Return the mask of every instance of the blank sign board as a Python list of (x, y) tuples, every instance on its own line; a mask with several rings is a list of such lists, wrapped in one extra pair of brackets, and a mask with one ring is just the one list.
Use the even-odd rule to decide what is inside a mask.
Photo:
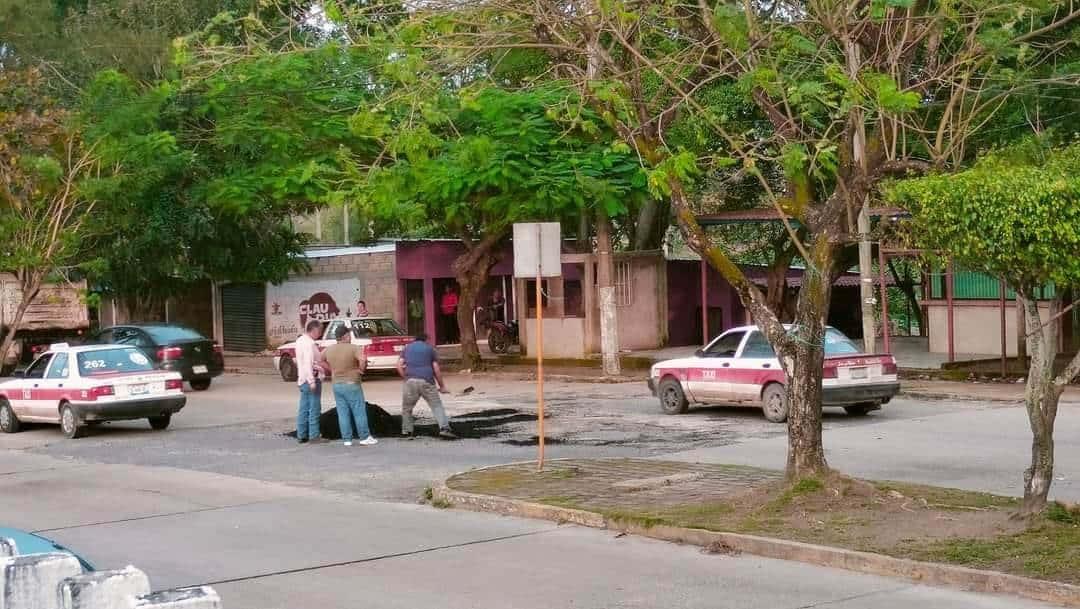
[(513, 236), (514, 254), (514, 276), (519, 278), (552, 277), (561, 276), (561, 228), (558, 222), (549, 222), (545, 223), (515, 223)]

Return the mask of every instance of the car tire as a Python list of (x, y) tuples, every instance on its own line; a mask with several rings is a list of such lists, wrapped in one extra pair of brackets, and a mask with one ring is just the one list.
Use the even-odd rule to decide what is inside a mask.
[(7, 400), (0, 397), (0, 432), (7, 433), (18, 433), (21, 429), (21, 424)]
[(73, 406), (69, 404), (63, 404), (60, 409), (60, 418), (61, 430), (68, 439), (77, 439), (83, 436), (84, 428), (80, 423), (78, 415)]
[(286, 356), (282, 356), (279, 363), (279, 372), (284, 382), (296, 382), (298, 379), (298, 373), (297, 368), (291, 357)]
[(786, 421), (788, 417), (788, 406), (785, 386), (778, 383), (771, 383), (765, 387), (762, 393), (762, 408), (765, 418), (771, 422), (778, 423), (782, 423)]
[(208, 390), (211, 385), (212, 379), (194, 379), (190, 381), (191, 388), (196, 391), (204, 391)]
[(855, 405), (845, 406), (844, 409), (848, 415), (858, 417), (865, 416), (870, 412), (879, 408), (880, 407), (873, 403), (860, 403)]
[(672, 415), (683, 414), (687, 412), (689, 404), (681, 385), (678, 380), (669, 377), (662, 380), (659, 385), (657, 391), (662, 412)]
[(171, 414), (165, 414), (159, 416), (151, 417), (147, 418), (151, 428), (155, 430), (164, 430), (169, 427), (171, 420)]

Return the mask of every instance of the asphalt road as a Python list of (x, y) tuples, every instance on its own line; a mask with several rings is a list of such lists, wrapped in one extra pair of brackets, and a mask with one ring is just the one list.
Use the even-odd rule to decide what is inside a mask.
[[(0, 524), (44, 532), (106, 568), (135, 564), (149, 573), (155, 588), (212, 583), (224, 597), (226, 609), (394, 607), (506, 608), (709, 607), (755, 608), (844, 607), (1024, 608), (1042, 605), (767, 559), (705, 555), (695, 549), (571, 526), (438, 509), (417, 504), (424, 487), (452, 473), (477, 466), (533, 458), (535, 423), (508, 411), (532, 412), (532, 384), (459, 376), (450, 380), (454, 390), (474, 389), (447, 399), (452, 414), (487, 422), (482, 437), (454, 442), (384, 438), (377, 447), (347, 449), (338, 443), (300, 446), (283, 434), (294, 427), (295, 388), (270, 377), (225, 377), (206, 393), (189, 393), (189, 404), (167, 432), (152, 432), (144, 422), (107, 424), (79, 441), (67, 441), (51, 426), (0, 437)], [(631, 456), (751, 459), (767, 465), (783, 454), (783, 427), (766, 423), (757, 412), (724, 408), (706, 409), (678, 417), (661, 416), (641, 385), (549, 384), (549, 456)], [(875, 447), (875, 477), (941, 476), (924, 461), (926, 434), (940, 433), (934, 455), (948, 453), (959, 471), (973, 447), (996, 454), (991, 438), (1015, 436), (1013, 409), (970, 403), (899, 400), (894, 407), (861, 420), (831, 413), (825, 421), (832, 462), (856, 474), (843, 454)], [(396, 413), (401, 385), (388, 377), (366, 383), (367, 398)], [(971, 483), (1004, 484), (1019, 473), (995, 470), (997, 457), (985, 459)], [(1068, 472), (1074, 447), (1059, 439), (1059, 467)]]

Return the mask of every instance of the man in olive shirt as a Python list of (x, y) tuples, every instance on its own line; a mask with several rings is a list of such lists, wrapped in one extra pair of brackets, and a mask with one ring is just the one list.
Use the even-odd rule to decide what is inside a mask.
[(333, 378), (333, 392), (335, 397), (340, 430), (345, 446), (352, 446), (353, 442), (352, 428), (354, 420), (360, 445), (367, 446), (377, 444), (377, 440), (370, 435), (366, 412), (366, 405), (360, 381), (361, 376), (366, 369), (366, 357), (361, 346), (351, 344), (350, 328), (343, 325), (337, 329), (335, 337), (338, 342), (324, 350), (321, 355), (322, 360), (330, 366)]

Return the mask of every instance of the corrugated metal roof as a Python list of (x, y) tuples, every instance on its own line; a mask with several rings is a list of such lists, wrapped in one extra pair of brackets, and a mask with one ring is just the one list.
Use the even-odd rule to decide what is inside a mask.
[[(757, 208), (743, 210), (731, 210), (697, 216), (698, 223), (703, 226), (737, 223), (779, 221), (781, 217), (780, 213), (773, 207)], [(869, 210), (870, 217), (905, 217), (911, 215), (905, 210), (894, 207), (887, 208), (877, 208)], [(794, 222), (798, 221), (786, 214), (786, 219)]]
[(306, 249), (302, 257), (309, 259), (313, 259), (362, 254), (387, 253), (391, 253), (396, 251), (396, 242), (381, 242), (372, 245), (362, 246), (328, 247), (319, 247)]

